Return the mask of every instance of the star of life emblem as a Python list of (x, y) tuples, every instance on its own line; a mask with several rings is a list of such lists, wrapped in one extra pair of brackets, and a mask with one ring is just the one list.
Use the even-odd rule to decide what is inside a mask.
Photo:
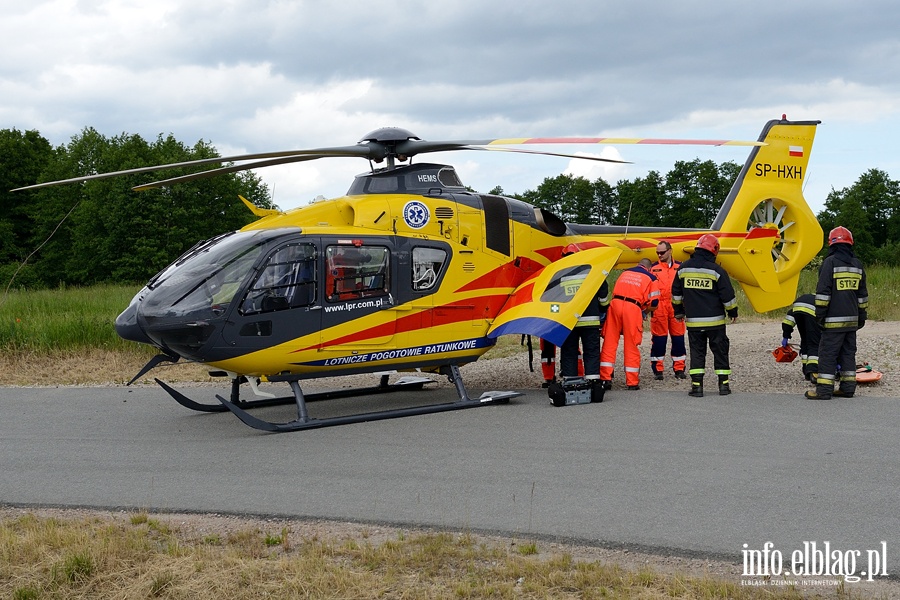
[(403, 216), (404, 220), (408, 226), (414, 229), (419, 229), (425, 226), (428, 222), (430, 218), (430, 213), (428, 207), (421, 202), (417, 201), (410, 201), (403, 207)]

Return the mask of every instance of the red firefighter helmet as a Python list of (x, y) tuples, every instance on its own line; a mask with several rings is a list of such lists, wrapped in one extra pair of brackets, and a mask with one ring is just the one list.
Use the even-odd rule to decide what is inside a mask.
[(697, 243), (697, 248), (705, 249), (711, 252), (715, 255), (719, 253), (720, 245), (718, 240), (713, 234), (705, 234), (700, 237)]
[(853, 245), (853, 237), (851, 231), (841, 225), (831, 230), (828, 237), (829, 246), (839, 243), (845, 243)]

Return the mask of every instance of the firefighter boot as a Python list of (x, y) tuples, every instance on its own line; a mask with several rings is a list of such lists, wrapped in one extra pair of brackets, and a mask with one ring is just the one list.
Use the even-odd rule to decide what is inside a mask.
[(728, 375), (718, 375), (718, 383), (719, 395), (727, 395), (731, 394)]
[(703, 375), (691, 375), (691, 389), (688, 396), (699, 397), (703, 397)]
[(815, 390), (807, 390), (804, 395), (806, 399), (824, 400), (828, 400), (832, 399), (834, 391), (833, 383), (827, 382), (829, 383), (821, 384), (817, 383)]
[(823, 400), (831, 400), (834, 394), (830, 395), (825, 392), (819, 392), (818, 389), (814, 391), (812, 390), (807, 390), (804, 395), (806, 399)]

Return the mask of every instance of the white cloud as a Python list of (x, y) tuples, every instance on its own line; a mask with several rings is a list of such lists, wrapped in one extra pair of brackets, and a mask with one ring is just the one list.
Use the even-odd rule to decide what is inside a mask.
[[(624, 177), (628, 167), (622, 164), (598, 162), (589, 160), (572, 159), (563, 173), (577, 177), (581, 177), (591, 180), (602, 179), (613, 184)], [(624, 160), (618, 149), (612, 146), (605, 146), (599, 154), (586, 152), (576, 152), (573, 154), (607, 159)]]

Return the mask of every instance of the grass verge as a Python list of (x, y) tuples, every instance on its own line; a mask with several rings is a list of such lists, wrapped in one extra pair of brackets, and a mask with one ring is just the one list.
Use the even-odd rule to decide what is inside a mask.
[[(466, 533), (400, 531), (379, 541), (362, 536), (331, 538), (304, 529), (304, 523), (271, 523), (272, 532), (258, 527), (220, 531), (213, 528), (183, 528), (142, 512), (120, 517), (56, 518), (25, 514), (0, 520), (0, 596), (20, 600), (44, 598), (190, 598), (194, 599), (295, 598), (677, 598), (785, 599), (809, 597), (809, 591), (789, 586), (750, 587), (712, 577), (658, 572), (646, 567), (631, 569), (597, 560), (579, 560), (567, 551), (547, 551), (534, 541), (517, 544), (499, 543)], [(852, 591), (838, 584), (824, 597), (853, 598)]]

